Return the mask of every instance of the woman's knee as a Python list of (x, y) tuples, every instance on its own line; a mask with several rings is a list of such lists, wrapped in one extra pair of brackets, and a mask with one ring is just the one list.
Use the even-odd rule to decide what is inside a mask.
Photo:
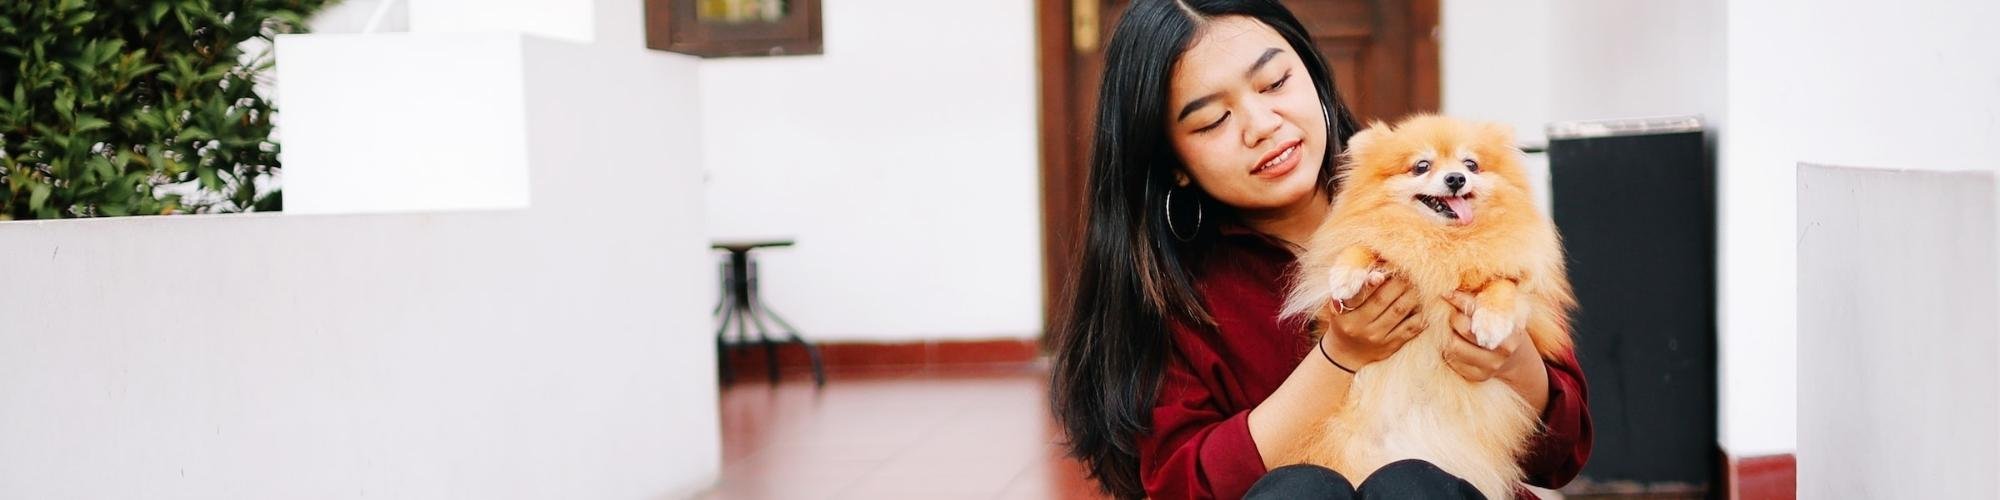
[(1369, 476), (1368, 481), (1417, 482), (1433, 482), (1445, 480), (1457, 480), (1458, 478), (1427, 461), (1419, 459), (1405, 459), (1385, 465)]
[(1244, 496), (1244, 500), (1265, 499), (1295, 499), (1300, 498), (1345, 500), (1354, 498), (1356, 492), (1350, 481), (1337, 472), (1321, 466), (1306, 464), (1294, 464), (1271, 470), (1255, 483)]
[(1367, 478), (1358, 488), (1363, 498), (1485, 498), (1470, 483), (1441, 469), (1432, 463), (1417, 459), (1406, 459), (1383, 466)]

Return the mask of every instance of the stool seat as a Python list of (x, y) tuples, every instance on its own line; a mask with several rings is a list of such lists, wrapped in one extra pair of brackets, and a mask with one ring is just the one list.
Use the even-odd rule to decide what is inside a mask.
[(794, 240), (786, 239), (772, 239), (768, 240), (713, 240), (711, 247), (715, 249), (729, 251), (733, 253), (744, 252), (759, 248), (788, 247), (794, 245)]
[[(819, 349), (801, 338), (797, 330), (765, 305), (757, 291), (757, 270), (750, 252), (759, 248), (786, 247), (794, 245), (791, 239), (770, 239), (765, 240), (712, 240), (712, 248), (727, 251), (730, 257), (722, 265), (722, 293), (713, 311), (720, 321), (716, 334), (720, 376), (723, 383), (728, 384), (733, 377), (729, 353), (733, 349), (752, 345), (749, 330), (753, 327), (758, 331), (754, 343), (765, 348), (770, 382), (774, 384), (780, 379), (776, 347), (781, 343), (799, 344), (808, 353), (816, 386), (824, 387), (825, 373)], [(784, 329), (775, 333), (764, 324), (767, 318)], [(736, 327), (736, 338), (732, 343), (727, 335), (733, 323)], [(772, 333), (781, 334), (774, 340)]]

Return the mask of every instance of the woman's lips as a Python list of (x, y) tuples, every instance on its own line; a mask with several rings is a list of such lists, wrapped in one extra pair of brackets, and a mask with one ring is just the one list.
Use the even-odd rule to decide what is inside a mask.
[(1273, 151), (1260, 160), (1258, 164), (1250, 170), (1251, 175), (1268, 179), (1279, 178), (1292, 171), (1300, 162), (1301, 155), (1298, 153), (1302, 145), (1302, 141), (1295, 140)]

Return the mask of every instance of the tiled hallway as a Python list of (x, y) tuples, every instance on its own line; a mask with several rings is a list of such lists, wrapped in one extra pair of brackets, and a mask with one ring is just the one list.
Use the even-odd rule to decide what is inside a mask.
[(775, 386), (756, 378), (744, 378), (723, 390), (721, 398), (723, 469), (721, 483), (703, 498), (724, 499), (887, 499), (912, 498), (1025, 499), (1097, 498), (1094, 485), (1084, 479), (1079, 463), (1061, 457), (1045, 401), (1046, 370), (1039, 366), (1000, 366), (924, 371), (835, 372), (824, 389), (816, 391), (805, 377), (793, 377)]

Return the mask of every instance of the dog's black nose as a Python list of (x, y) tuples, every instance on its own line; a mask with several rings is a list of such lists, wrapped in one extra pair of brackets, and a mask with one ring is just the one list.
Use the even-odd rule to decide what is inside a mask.
[(1466, 183), (1466, 179), (1463, 174), (1454, 172), (1447, 175), (1444, 180), (1448, 188), (1454, 193), (1458, 192)]

